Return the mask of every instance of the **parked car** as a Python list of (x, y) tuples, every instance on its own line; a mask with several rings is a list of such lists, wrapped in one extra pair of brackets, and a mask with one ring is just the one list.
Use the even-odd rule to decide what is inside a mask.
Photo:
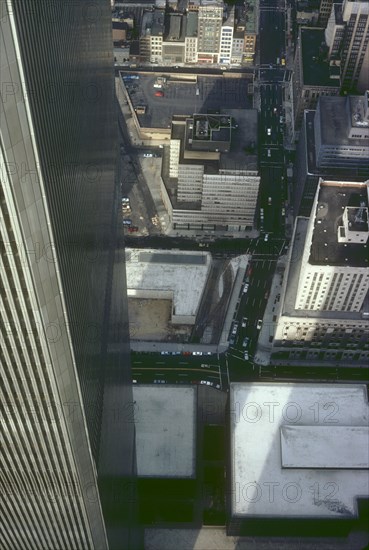
[(267, 131), (267, 135), (270, 136), (271, 136), (271, 128), (268, 128)]
[(244, 360), (248, 361), (249, 360), (249, 356), (248, 351), (245, 351), (244, 354)]
[(269, 235), (267, 234), (265, 234), (264, 239), (265, 242), (267, 242), (269, 238)]
[(232, 335), (236, 335), (237, 334), (238, 326), (238, 322), (236, 322), (233, 324), (232, 331)]
[(129, 203), (130, 199), (127, 197), (122, 197), (121, 201), (123, 202), (121, 203)]
[(138, 230), (138, 227), (136, 226), (130, 226), (128, 230), (130, 233), (135, 232), (139, 231)]
[(132, 225), (132, 221), (129, 219), (124, 219), (123, 221), (123, 225), (127, 225), (128, 226)]
[(160, 91), (156, 91), (154, 95), (157, 97), (162, 97), (164, 96), (164, 92)]
[(202, 356), (203, 354), (203, 352), (201, 351), (196, 351), (192, 352), (192, 355), (197, 356)]
[(151, 153), (145, 153), (144, 152), (143, 157), (148, 158), (152, 158), (154, 155)]
[(257, 330), (260, 330), (262, 326), (263, 321), (260, 319), (259, 319), (256, 326)]
[(249, 284), (247, 283), (246, 282), (243, 289), (243, 293), (246, 294), (249, 288)]

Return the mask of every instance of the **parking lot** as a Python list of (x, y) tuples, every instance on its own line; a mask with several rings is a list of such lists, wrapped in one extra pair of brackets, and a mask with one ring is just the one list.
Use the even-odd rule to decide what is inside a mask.
[(186, 82), (168, 77), (162, 89), (163, 97), (154, 96), (157, 91), (154, 87), (156, 76), (140, 74), (139, 79), (125, 80), (124, 83), (134, 108), (145, 105), (146, 109), (145, 114), (137, 114), (138, 119), (141, 127), (160, 128), (169, 128), (173, 115), (186, 115), (190, 116), (195, 113), (204, 113), (208, 111), (223, 109), (243, 109), (252, 108), (252, 102), (247, 92), (250, 79), (245, 77), (239, 78), (232, 78), (220, 76), (198, 76), (196, 82)]

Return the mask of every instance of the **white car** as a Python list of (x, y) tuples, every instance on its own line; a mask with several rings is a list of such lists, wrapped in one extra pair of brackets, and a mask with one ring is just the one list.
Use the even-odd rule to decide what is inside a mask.
[(271, 128), (268, 128), (267, 131), (267, 135), (270, 136), (271, 136)]
[(247, 283), (246, 282), (243, 289), (243, 293), (246, 294), (249, 288), (249, 284)]
[(244, 360), (248, 361), (249, 360), (249, 356), (248, 351), (245, 351), (244, 354)]
[(265, 234), (264, 239), (265, 242), (267, 242), (269, 238), (269, 235), (267, 234)]
[(249, 337), (245, 337), (242, 344), (242, 347), (246, 348), (249, 344), (249, 340), (250, 341)]
[(257, 330), (260, 330), (262, 326), (263, 321), (260, 319), (259, 319), (256, 326)]
[(248, 318), (247, 317), (243, 317), (242, 320), (242, 328), (245, 328), (247, 325)]
[(192, 355), (197, 356), (195, 355), (199, 356), (202, 356), (203, 354), (203, 352), (199, 351), (196, 351), (192, 352)]
[(144, 153), (143, 156), (145, 158), (152, 158), (153, 156), (153, 154), (151, 153)]

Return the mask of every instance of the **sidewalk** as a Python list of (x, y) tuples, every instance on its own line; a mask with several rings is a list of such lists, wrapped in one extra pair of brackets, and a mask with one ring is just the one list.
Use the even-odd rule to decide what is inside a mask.
[(243, 281), (245, 276), (246, 270), (250, 260), (250, 256), (245, 255), (241, 257), (240, 263), (237, 272), (233, 286), (231, 296), (228, 305), (226, 316), (218, 346), (218, 352), (221, 353), (228, 349), (228, 337), (231, 326), (233, 319), (237, 317), (238, 309), (240, 302), (240, 293)]
[(280, 257), (277, 263), (275, 275), (274, 275), (270, 292), (263, 320), (263, 325), (261, 330), (259, 336), (256, 352), (254, 356), (254, 360), (255, 364), (263, 366), (270, 364), (270, 359), (274, 334), (275, 333), (276, 323), (280, 311), (281, 303), (280, 299), (284, 273), (287, 263), (287, 255)]

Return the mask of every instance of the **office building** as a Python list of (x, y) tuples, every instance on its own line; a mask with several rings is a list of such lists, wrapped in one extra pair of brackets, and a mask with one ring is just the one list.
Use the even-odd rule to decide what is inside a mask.
[(368, 517), (363, 508), (369, 497), (368, 457), (369, 441), (368, 429), (369, 411), (366, 385), (303, 383), (274, 383), (230, 383), (229, 418), (230, 448), (228, 485), (227, 490), (229, 515), (227, 529), (228, 535), (297, 537), (295, 541), (301, 537), (346, 536)]
[(234, 6), (230, 11), (229, 15), (222, 25), (221, 30), (220, 40), (219, 55), (219, 63), (224, 64), (230, 64), (232, 59), (233, 40), (234, 26), (235, 23), (234, 18)]
[(305, 111), (297, 152), (295, 171), (295, 185), (293, 194), (294, 214), (309, 217), (320, 176), (326, 179), (330, 177), (336, 178), (340, 176), (351, 181), (363, 181), (369, 177), (369, 145), (368, 92), (361, 96), (331, 97), (320, 97), (316, 111)]
[(199, 6), (198, 13), (198, 55), (197, 60), (201, 63), (209, 63), (213, 64), (219, 62), (219, 54), (221, 33), (223, 17), (223, 2), (218, 2), (215, 0), (209, 4), (205, 3)]
[(368, 214), (368, 200), (369, 182), (331, 181), (320, 179), (310, 218), (297, 217), (281, 294), (281, 306), (273, 341), (272, 361), (286, 360), (290, 362), (312, 361), (331, 362), (337, 366), (353, 364), (367, 368), (369, 357), (369, 305), (368, 301), (369, 273), (367, 247), (369, 235)]
[(247, 231), (253, 228), (260, 178), (257, 169), (257, 155), (245, 154), (245, 147), (256, 143), (257, 129), (257, 115), (255, 110), (230, 111), (236, 115), (237, 119), (229, 114), (211, 115), (195, 114), (191, 119), (173, 121), (169, 155), (165, 153), (162, 175), (166, 190), (164, 200), (174, 229), (193, 229), (204, 231)]
[(319, 8), (319, 12), (318, 23), (320, 27), (326, 28), (328, 20), (331, 14), (333, 4), (333, 0), (321, 0), (320, 3)]
[(328, 21), (325, 36), (326, 42), (329, 49), (329, 58), (331, 64), (337, 63), (340, 67), (340, 78), (342, 89), (347, 92), (348, 91), (363, 92), (369, 88), (369, 3), (366, 1), (356, 1), (346, 0), (341, 4), (334, 4)]
[(99, 10), (86, 13), (84, 2), (55, 4), (47, 1), (30, 2), (18, 0), (1, 3), (0, 24), (1, 73), (0, 136), (2, 310), (1, 315), (2, 415), (2, 525), (0, 544), (3, 549), (37, 548), (61, 550), (139, 548), (141, 543), (135, 538), (135, 458), (124, 258), (119, 217), (119, 176), (116, 172), (117, 146), (117, 128), (115, 121), (111, 13), (109, 3), (102, 1), (94, 5)]
[(299, 34), (295, 56), (293, 77), (291, 81), (292, 88), (293, 106), (294, 134), (297, 139), (302, 122), (304, 110), (309, 109), (315, 109), (320, 96), (326, 95), (331, 96), (338, 95), (340, 90), (340, 74), (339, 67), (329, 63), (327, 50), (324, 37), (324, 30), (319, 28), (314, 28), (300, 27)]

